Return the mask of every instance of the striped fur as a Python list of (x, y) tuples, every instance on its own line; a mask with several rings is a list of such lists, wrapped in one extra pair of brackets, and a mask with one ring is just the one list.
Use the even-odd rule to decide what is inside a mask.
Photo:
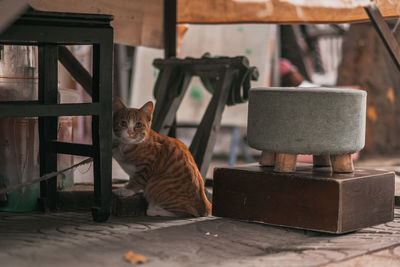
[(139, 109), (131, 108), (127, 108), (120, 99), (115, 99), (113, 105), (113, 156), (119, 163), (124, 170), (129, 174), (130, 178), (126, 188), (136, 192), (143, 190), (146, 198), (149, 203), (156, 204), (167, 211), (180, 216), (206, 216), (211, 214), (211, 204), (206, 197), (202, 177), (192, 156), (187, 148), (183, 143), (176, 139), (161, 135), (151, 129), (151, 123), (153, 108), (153, 103), (149, 102)]

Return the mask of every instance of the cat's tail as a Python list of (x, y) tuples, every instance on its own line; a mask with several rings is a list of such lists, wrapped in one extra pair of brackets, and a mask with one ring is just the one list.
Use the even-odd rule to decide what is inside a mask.
[(206, 196), (203, 189), (196, 201), (185, 207), (185, 213), (195, 217), (203, 217), (210, 216), (212, 211), (212, 206), (210, 202)]
[(200, 216), (210, 216), (212, 212), (212, 205), (208, 199), (206, 195), (204, 189), (202, 192), (202, 200), (203, 204), (202, 207), (199, 211)]

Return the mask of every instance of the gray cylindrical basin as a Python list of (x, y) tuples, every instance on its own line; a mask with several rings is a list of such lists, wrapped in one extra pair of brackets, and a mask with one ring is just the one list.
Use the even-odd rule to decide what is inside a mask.
[(259, 150), (279, 153), (324, 155), (326, 154), (337, 155), (357, 152), (364, 147), (365, 139), (366, 107), (366, 92), (361, 90), (336, 88), (298, 88), (279, 87), (275, 88), (254, 88), (249, 91), (248, 140), (250, 146)]

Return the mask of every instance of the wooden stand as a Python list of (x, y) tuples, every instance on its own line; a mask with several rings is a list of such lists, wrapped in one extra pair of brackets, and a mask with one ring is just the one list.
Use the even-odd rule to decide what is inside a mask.
[[(103, 222), (107, 220), (110, 214), (111, 200), (112, 134), (112, 77), (113, 49), (113, 30), (110, 24), (113, 16), (105, 15), (47, 12), (29, 10), (4, 31), (0, 35), (0, 45), (31, 45), (38, 46), (38, 100), (24, 101), (9, 101), (0, 103), (0, 117), (38, 117), (39, 154), (40, 160), (40, 176), (57, 171), (57, 154), (79, 155), (93, 158), (94, 198), (92, 205), (92, 216), (94, 221)], [(84, 87), (90, 87), (92, 99), (91, 103), (58, 104), (58, 80), (57, 73), (59, 45), (91, 45), (93, 49), (92, 69), (93, 77), (84, 72), (85, 79), (76, 78), (80, 82), (85, 80)], [(57, 140), (58, 132), (58, 117), (65, 116), (87, 116), (91, 115), (92, 125), (92, 145), (61, 142)], [(40, 197), (38, 203), (43, 211), (51, 210), (57, 210), (57, 176), (40, 182)], [(82, 68), (70, 66), (71, 62), (78, 62), (72, 55), (68, 54), (68, 59), (61, 57), (63, 64), (68, 65), (67, 69), (72, 70), (72, 74), (75, 78)]]
[(214, 174), (213, 209), (213, 215), (251, 221), (263, 222), (269, 224), (340, 234), (386, 222), (393, 220), (394, 196), (394, 172), (359, 169), (355, 169), (354, 173), (346, 174), (332, 173), (331, 168), (314, 168), (309, 164), (298, 164), (296, 173), (275, 173), (272, 167), (262, 167), (257, 164), (252, 164), (238, 167), (215, 169)]

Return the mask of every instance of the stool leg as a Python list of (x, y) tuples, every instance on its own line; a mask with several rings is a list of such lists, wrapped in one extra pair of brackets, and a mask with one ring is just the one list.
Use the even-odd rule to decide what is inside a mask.
[(110, 38), (98, 45), (93, 45), (93, 84), (92, 101), (101, 103), (101, 109), (98, 116), (92, 116), (92, 138), (93, 146), (97, 149), (93, 159), (94, 188), (95, 206), (92, 210), (93, 221), (102, 222), (107, 220), (110, 214), (112, 191), (111, 175), (112, 161), (112, 50), (112, 32), (110, 32)]
[(342, 155), (332, 155), (331, 158), (333, 172), (340, 173), (352, 173), (354, 170), (353, 162), (351, 156), (351, 154), (346, 154)]
[(260, 162), (260, 163), (262, 166), (266, 166), (273, 167), (275, 164), (275, 153), (273, 152), (262, 151)]
[(275, 163), (274, 172), (294, 172), (296, 169), (296, 165), (297, 155), (293, 154), (288, 154), (278, 153), (276, 154)]
[(328, 155), (314, 155), (313, 158), (313, 166), (316, 167), (331, 167), (331, 163), (330, 156)]

